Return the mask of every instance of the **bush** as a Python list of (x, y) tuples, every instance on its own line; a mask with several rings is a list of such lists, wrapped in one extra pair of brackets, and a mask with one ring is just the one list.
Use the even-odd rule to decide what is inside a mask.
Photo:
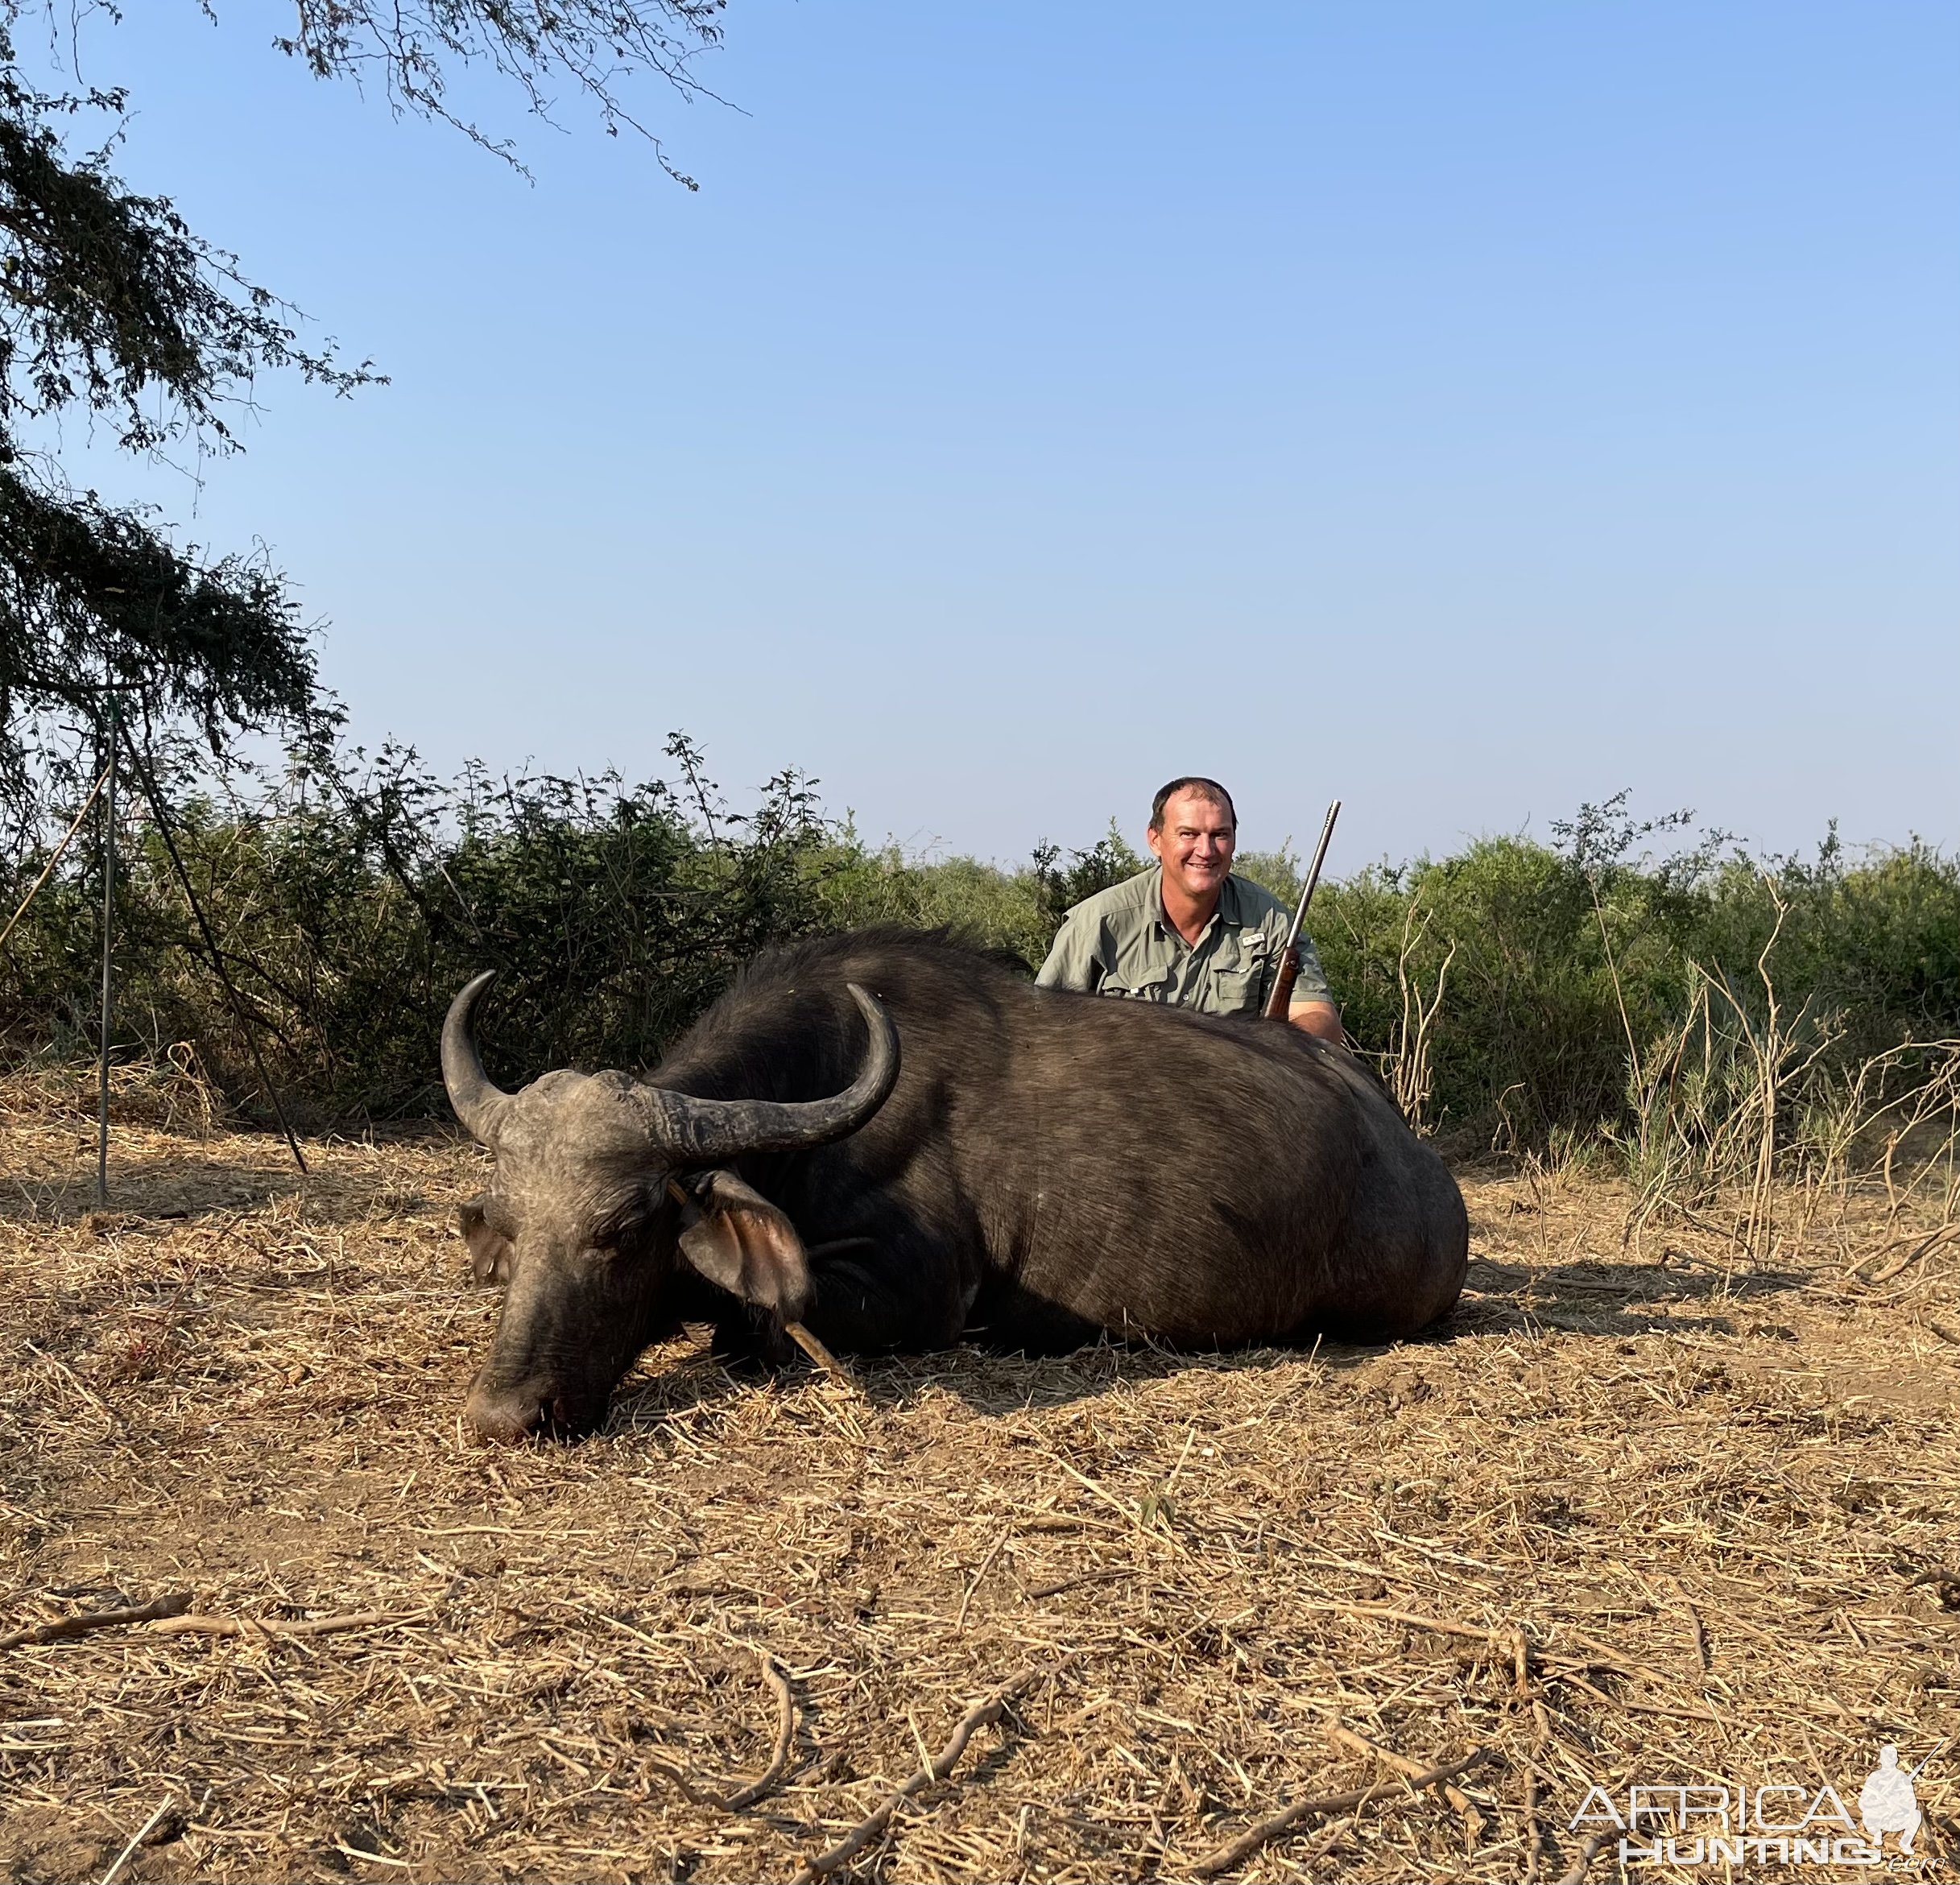
[[(274, 1080), (312, 1120), (378, 1119), (440, 1111), (436, 1036), (449, 998), (481, 968), (502, 971), (485, 1048), (493, 1077), (513, 1083), (551, 1065), (648, 1067), (751, 955), (771, 941), (880, 921), (945, 928), (1037, 966), (1069, 905), (1141, 866), (1115, 828), (1081, 850), (1044, 845), (1025, 867), (912, 858), (824, 820), (811, 782), (788, 771), (767, 782), (753, 813), (734, 815), (704, 776), (700, 752), (679, 735), (669, 745), (681, 783), (535, 777), (436, 782), (405, 751), (361, 762), (314, 750), (257, 801), (178, 792), (168, 826)], [(1354, 1037), (1428, 1123), (1525, 1148), (1605, 1133), (1631, 1140), (1652, 1102), (1638, 1076), (1713, 986), (1731, 990), (1743, 1030), (1765, 1000), (1757, 965), (1765, 949), (1785, 1023), (1801, 1015), (1826, 1048), (1805, 1073), (1818, 1097), (1878, 1052), (1960, 1033), (1960, 866), (1919, 843), (1850, 861), (1832, 837), (1811, 861), (1752, 862), (1720, 841), (1656, 862), (1639, 847), (1678, 821), (1634, 824), (1619, 800), (1582, 810), (1549, 846), (1515, 837), (1479, 840), (1454, 857), (1374, 866), (1321, 887), (1309, 925)], [(117, 939), (118, 1052), (157, 1060), (180, 1042), (247, 1108), (263, 1110), (244, 1023), (227, 998), (155, 820), (130, 815), (123, 832)], [(85, 1051), (93, 1041), (99, 966), (99, 862), (85, 844), (58, 870), (0, 955), (0, 1034), (17, 1053)], [(1243, 872), (1291, 900), (1300, 861), (1286, 851), (1241, 858)], [(28, 859), (10, 887), (10, 910), (43, 860)]]
[[(476, 771), (446, 789), (398, 752), (350, 780), (315, 757), (268, 800), (243, 813), (195, 798), (168, 811), (170, 835), (275, 1080), (314, 1118), (385, 1118), (439, 1109), (436, 1047), (442, 1011), (458, 986), (485, 967), (504, 972), (485, 1052), (493, 1076), (515, 1081), (558, 1064), (644, 1065), (763, 945), (829, 925), (822, 887), (841, 861), (806, 783), (790, 773), (771, 780), (754, 815), (717, 814), (711, 798), (687, 806), (667, 784), (539, 777), (493, 783)], [(246, 1023), (233, 1007), (156, 822), (133, 822), (122, 836), (118, 904), (118, 1045), (155, 1056), (181, 1039), (235, 1095), (254, 1089)], [(99, 929), (88, 861), (41, 895), (0, 962), (0, 1028), (17, 1048), (54, 1036), (73, 1042), (93, 1033)]]

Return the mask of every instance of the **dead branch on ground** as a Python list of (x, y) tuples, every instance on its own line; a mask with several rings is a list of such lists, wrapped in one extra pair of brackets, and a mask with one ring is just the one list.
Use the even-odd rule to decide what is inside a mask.
[(1413, 1800), (1425, 1789), (1454, 1777), (1484, 1761), (1489, 1751), (1479, 1747), (1464, 1757), (1408, 1777), (1379, 1783), (1337, 1795), (1320, 1796), (1297, 1802), (1199, 1859), (1190, 1867), (1193, 1876), (1206, 1879), (1234, 1867), (1265, 1845), (1312, 1817), (1350, 1811), (1400, 1793)]
[(775, 1694), (778, 1707), (777, 1737), (769, 1763), (759, 1778), (723, 1801), (724, 1810), (741, 1810), (759, 1801), (775, 1787), (789, 1764), (795, 1728), (795, 1707), (792, 1691), (785, 1672), (769, 1653), (758, 1650), (764, 1676)]
[(975, 1732), (998, 1719), (1013, 1700), (1034, 1682), (1040, 1672), (1032, 1666), (1021, 1669), (1003, 1686), (973, 1705), (961, 1718), (945, 1747), (928, 1763), (892, 1792), (883, 1803), (829, 1850), (807, 1858), (795, 1876), (794, 1885), (808, 1885), (838, 1871), (885, 1832), (899, 1806), (928, 1785), (946, 1780)]
[(0, 1638), (0, 1651), (76, 1637), (103, 1629), (156, 1620), (179, 1618), (192, 1601), (188, 1592), (165, 1596), (145, 1605), (81, 1614), (16, 1630)]
[(428, 1613), (375, 1610), (292, 1621), (199, 1614), (173, 1614), (160, 1623), (152, 1635), (200, 1634), (221, 1636), (304, 1638), (424, 1621)]

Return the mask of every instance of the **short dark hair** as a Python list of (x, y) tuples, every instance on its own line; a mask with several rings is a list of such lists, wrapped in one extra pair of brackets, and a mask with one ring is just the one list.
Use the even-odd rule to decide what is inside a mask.
[(1159, 789), (1153, 800), (1149, 830), (1161, 831), (1165, 808), (1170, 799), (1186, 792), (1222, 807), (1230, 816), (1234, 833), (1236, 829), (1236, 808), (1227, 790), (1215, 780), (1200, 775), (1186, 775), (1172, 779)]

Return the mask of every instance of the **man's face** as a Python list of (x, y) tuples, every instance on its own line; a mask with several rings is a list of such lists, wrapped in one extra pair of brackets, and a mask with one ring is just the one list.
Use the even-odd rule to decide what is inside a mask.
[(1161, 862), (1167, 885), (1201, 904), (1217, 898), (1229, 873), (1234, 854), (1235, 835), (1232, 814), (1222, 805), (1190, 792), (1176, 795), (1165, 803), (1161, 828), (1147, 833), (1149, 847)]

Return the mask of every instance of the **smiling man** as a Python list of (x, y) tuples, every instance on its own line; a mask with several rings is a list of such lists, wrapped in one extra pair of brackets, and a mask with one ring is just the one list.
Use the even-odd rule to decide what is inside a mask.
[[(1212, 779), (1189, 775), (1168, 782), (1156, 796), (1147, 837), (1158, 865), (1075, 905), (1067, 914), (1036, 980), (1045, 986), (1158, 1002), (1218, 1014), (1259, 1015), (1271, 992), (1291, 922), (1291, 913), (1271, 892), (1230, 872), (1235, 845), (1236, 815), (1229, 792)], [(1288, 1019), (1292, 1024), (1334, 1044), (1344, 1039), (1341, 1016), (1310, 940), (1303, 931)]]

